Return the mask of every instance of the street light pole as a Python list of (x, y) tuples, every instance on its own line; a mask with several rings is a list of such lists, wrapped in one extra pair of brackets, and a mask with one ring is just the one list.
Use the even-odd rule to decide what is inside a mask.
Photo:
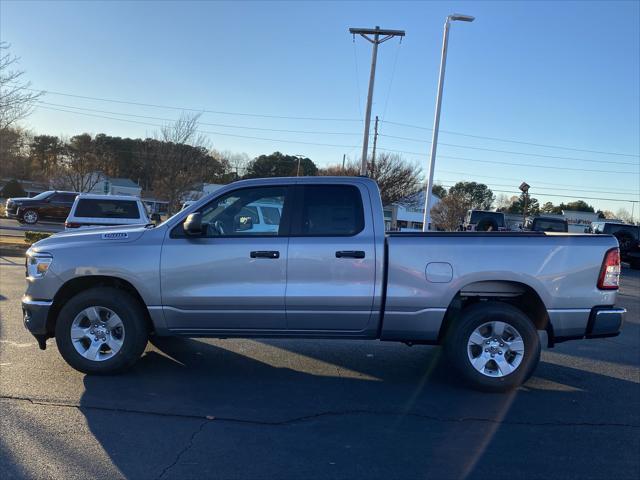
[(430, 215), (433, 179), (435, 164), (439, 127), (446, 63), (450, 23), (453, 21), (461, 21), (470, 22), (474, 21), (475, 17), (466, 15), (456, 14), (447, 16), (444, 26), (443, 40), (436, 103), (433, 133), (432, 137), (429, 166), (429, 176), (425, 196), (425, 209), (423, 219), (423, 231), (428, 231), (431, 220), (431, 213)]
[[(377, 58), (378, 45), (396, 36), (402, 37), (405, 36), (405, 32), (401, 30), (385, 30), (376, 25), (375, 29), (357, 28), (350, 28), (349, 31), (354, 37), (358, 34), (373, 44), (372, 58), (366, 109), (364, 131), (364, 135), (360, 173), (362, 175), (367, 175), (367, 159), (368, 145), (372, 103), (374, 87)], [(373, 35), (372, 39), (367, 35)], [(384, 37), (380, 38), (381, 34)]]

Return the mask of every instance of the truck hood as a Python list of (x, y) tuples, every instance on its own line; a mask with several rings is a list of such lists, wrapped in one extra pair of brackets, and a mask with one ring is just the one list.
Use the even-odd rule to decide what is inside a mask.
[(81, 244), (86, 247), (88, 243), (95, 244), (96, 247), (106, 244), (134, 242), (140, 238), (144, 233), (150, 229), (143, 225), (132, 225), (128, 226), (122, 226), (100, 227), (80, 229), (76, 231), (70, 230), (57, 233), (32, 245), (31, 250), (35, 252), (44, 251), (51, 247), (65, 246), (70, 246), (76, 244)]
[(33, 199), (29, 197), (14, 197), (12, 198), (8, 198), (7, 201), (9, 201), (13, 203), (20, 203), (24, 201), (28, 201)]

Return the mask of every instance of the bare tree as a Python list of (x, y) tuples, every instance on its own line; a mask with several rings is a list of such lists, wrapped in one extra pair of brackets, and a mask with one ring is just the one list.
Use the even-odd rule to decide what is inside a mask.
[(6, 42), (0, 42), (0, 130), (4, 130), (31, 113), (34, 103), (44, 92), (34, 92), (30, 90), (31, 83), (23, 79), (24, 71), (15, 69), (20, 59), (9, 52), (10, 45)]
[(90, 192), (104, 177), (98, 169), (99, 165), (99, 160), (95, 151), (95, 146), (91, 135), (86, 133), (73, 137), (67, 142), (53, 181), (53, 186), (67, 188), (76, 192)]
[(224, 172), (221, 162), (213, 158), (209, 153), (209, 143), (208, 138), (198, 132), (198, 122), (201, 114), (190, 115), (184, 114), (174, 123), (163, 127), (160, 132), (160, 138), (152, 144), (157, 150), (153, 156), (156, 162), (155, 168), (159, 171), (155, 176), (154, 191), (168, 199), (170, 210), (176, 210), (184, 194), (194, 187), (196, 183), (211, 181)]
[[(370, 170), (369, 176), (376, 181), (380, 189), (383, 205), (388, 205), (412, 196), (421, 189), (421, 168), (403, 159), (400, 155), (383, 152), (377, 156), (375, 164)], [(349, 162), (343, 170), (342, 165), (336, 165), (330, 166), (319, 171), (319, 175), (355, 176), (359, 175), (359, 162)]]
[(454, 195), (447, 195), (431, 209), (431, 216), (433, 224), (438, 230), (455, 231), (462, 223), (467, 210), (467, 204), (458, 197)]

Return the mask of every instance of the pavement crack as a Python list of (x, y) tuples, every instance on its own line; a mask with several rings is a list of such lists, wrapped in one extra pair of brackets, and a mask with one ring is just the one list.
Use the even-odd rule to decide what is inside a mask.
[(85, 405), (34, 399), (26, 397), (0, 395), (0, 400), (21, 401), (30, 403), (34, 405), (77, 409), (81, 411), (87, 410), (147, 415), (171, 418), (203, 420), (202, 426), (210, 421), (267, 426), (286, 426), (310, 421), (324, 417), (330, 417), (364, 415), (371, 415), (395, 417), (400, 416), (418, 418), (423, 420), (447, 423), (483, 423), (516, 426), (551, 427), (607, 427), (640, 428), (640, 424), (608, 422), (570, 422), (556, 421), (542, 422), (503, 420), (494, 418), (472, 417), (450, 417), (424, 414), (415, 412), (407, 412), (388, 410), (362, 409), (329, 410), (278, 421), (271, 421), (207, 415), (170, 412), (124, 408), (113, 406)]
[(165, 467), (157, 478), (159, 480), (165, 477), (165, 476), (171, 469), (177, 465), (184, 454), (193, 447), (194, 442), (196, 437), (202, 432), (204, 428), (210, 420), (208, 419), (202, 422), (201, 422), (197, 429), (192, 433), (188, 441), (186, 446), (180, 451), (178, 453), (172, 463)]

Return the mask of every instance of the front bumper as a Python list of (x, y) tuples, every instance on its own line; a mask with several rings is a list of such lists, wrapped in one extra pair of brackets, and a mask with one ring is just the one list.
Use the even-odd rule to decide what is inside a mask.
[(40, 343), (40, 338), (48, 336), (47, 325), (48, 314), (53, 303), (52, 301), (34, 300), (31, 297), (25, 296), (22, 299), (23, 321), (25, 326), (38, 340)]

